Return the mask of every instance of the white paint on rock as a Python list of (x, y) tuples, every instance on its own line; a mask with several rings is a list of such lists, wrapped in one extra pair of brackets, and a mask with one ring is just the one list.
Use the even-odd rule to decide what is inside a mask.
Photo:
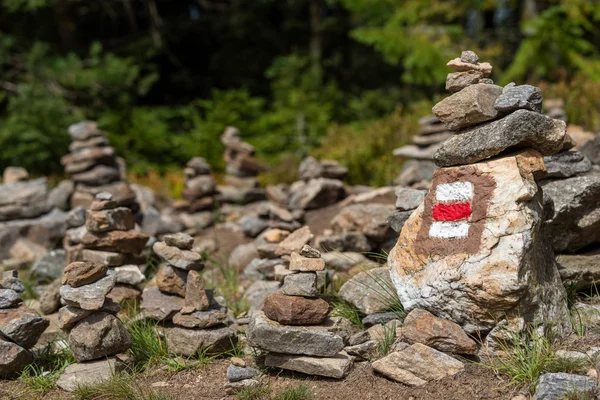
[(447, 239), (467, 237), (469, 230), (469, 223), (465, 222), (452, 222), (434, 221), (430, 227), (429, 236), (431, 237)]
[(436, 190), (436, 200), (440, 202), (447, 202), (466, 201), (470, 200), (473, 196), (474, 192), (473, 184), (470, 182), (453, 182), (451, 183), (446, 183), (437, 185)]

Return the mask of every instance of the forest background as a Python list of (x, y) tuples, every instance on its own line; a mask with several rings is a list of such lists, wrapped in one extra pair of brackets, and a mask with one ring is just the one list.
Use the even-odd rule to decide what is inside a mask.
[(431, 105), (445, 95), (446, 62), (469, 48), (494, 65), (493, 79), (498, 83), (536, 84), (542, 87), (545, 98), (562, 97), (570, 122), (594, 132), (600, 131), (600, 4), (596, 1), (574, 0), (447, 0), (33, 0), (0, 0), (0, 170), (9, 165), (25, 166), (33, 175), (62, 176), (60, 157), (68, 152), (67, 125), (85, 119), (97, 120), (119, 154), (126, 159), (132, 179), (176, 193), (183, 179), (180, 167), (193, 156), (204, 156), (218, 173), (223, 171), (223, 149), (218, 138), (228, 124), (240, 127), (243, 136), (273, 168), (261, 179), (266, 183), (294, 180), (298, 161), (307, 154), (338, 160), (350, 169), (349, 183), (388, 185), (399, 170), (400, 163), (391, 158), (392, 149), (407, 142), (416, 131), (418, 118), (430, 113)]

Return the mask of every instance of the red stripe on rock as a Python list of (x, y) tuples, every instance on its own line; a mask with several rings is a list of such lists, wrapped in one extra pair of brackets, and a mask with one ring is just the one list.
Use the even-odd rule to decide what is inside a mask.
[(472, 211), (470, 203), (456, 203), (452, 204), (438, 204), (433, 207), (432, 212), (432, 216), (434, 220), (439, 221), (456, 221), (467, 218), (471, 215)]

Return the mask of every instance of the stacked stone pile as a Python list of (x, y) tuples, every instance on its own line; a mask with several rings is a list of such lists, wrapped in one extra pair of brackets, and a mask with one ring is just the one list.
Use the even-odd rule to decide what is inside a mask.
[(0, 260), (6, 265), (18, 268), (21, 263), (32, 263), (36, 260), (20, 257), (18, 248), (12, 248), (19, 242), (27, 242), (31, 246), (45, 248), (53, 248), (63, 237), (67, 228), (67, 214), (61, 210), (67, 208), (68, 200), (73, 189), (73, 184), (69, 181), (64, 181), (54, 188), (49, 190), (47, 178), (28, 179), (30, 175), (23, 168), (13, 167), (7, 167), (4, 172), (3, 182), (0, 186)]
[(34, 310), (23, 304), (20, 294), (24, 291), (23, 283), (18, 279), (17, 271), (11, 271), (0, 274), (0, 378), (11, 378), (17, 376), (27, 365), (33, 361), (33, 354), (29, 351), (36, 343), (50, 322), (43, 318)]
[(84, 121), (70, 126), (68, 131), (72, 141), (69, 147), (70, 153), (64, 156), (61, 161), (67, 175), (69, 175), (75, 184), (75, 189), (70, 201), (71, 208), (80, 207), (88, 209), (94, 200), (95, 195), (101, 192), (107, 192), (112, 194), (113, 200), (117, 205), (130, 208), (135, 213), (140, 209), (136, 201), (135, 193), (127, 183), (125, 173), (125, 162), (116, 156), (114, 148), (110, 146), (107, 134), (99, 129), (96, 122), (90, 121)]
[(141, 293), (138, 286), (146, 280), (139, 267), (145, 265), (145, 258), (141, 254), (148, 240), (148, 236), (136, 230), (134, 218), (131, 210), (126, 207), (118, 206), (109, 192), (99, 192), (86, 214), (85, 225), (75, 229), (66, 239), (70, 243), (65, 243), (68, 261), (84, 261), (105, 266), (114, 273), (116, 285), (112, 286), (109, 296), (117, 303), (127, 299), (136, 300)]
[(431, 190), (405, 223), (399, 239), (388, 259), (392, 279), (404, 308), (409, 311), (420, 307), (437, 316), (457, 323), (468, 333), (484, 336), (491, 331), (488, 339), (493, 340), (502, 325), (514, 330), (524, 329), (530, 323), (536, 327), (545, 326), (557, 336), (568, 334), (571, 330), (566, 304), (566, 293), (562, 286), (552, 251), (542, 229), (544, 214), (542, 194), (537, 182), (546, 171), (543, 156), (551, 156), (570, 146), (564, 121), (556, 120), (541, 114), (542, 97), (540, 89), (529, 85), (508, 85), (504, 88), (485, 81), (469, 81), (468, 77), (491, 73), (491, 65), (479, 62), (469, 51), (447, 64), (457, 72), (448, 76), (448, 84), (461, 81), (462, 88), (433, 107), (434, 115), (456, 133), (438, 149), (433, 158), (440, 169), (434, 172)]
[(59, 310), (58, 321), (59, 326), (68, 336), (68, 344), (77, 362), (67, 367), (56, 384), (64, 390), (73, 391), (78, 385), (86, 385), (108, 379), (114, 374), (120, 373), (127, 366), (118, 354), (127, 351), (131, 345), (131, 339), (128, 330), (116, 316), (120, 309), (119, 304), (106, 296), (117, 284), (117, 273), (105, 264), (87, 261), (77, 261), (69, 264), (65, 269), (60, 290), (61, 299), (66, 305)]
[(227, 370), (227, 378), (228, 382), (225, 386), (226, 393), (230, 395), (235, 394), (247, 388), (258, 387), (262, 384), (254, 378), (260, 376), (260, 371), (247, 365), (243, 359), (236, 357), (232, 357)]
[(255, 156), (255, 150), (253, 146), (246, 142), (242, 141), (239, 130), (234, 127), (227, 127), (219, 139), (225, 147), (224, 159), (226, 163), (226, 169), (225, 186), (218, 186), (219, 195), (220, 202), (227, 203), (246, 204), (253, 201), (264, 200), (266, 197), (265, 191), (259, 187), (256, 175), (267, 170), (265, 164), (258, 160)]
[(182, 192), (182, 200), (175, 202), (172, 208), (179, 218), (188, 232), (194, 234), (208, 227), (214, 223), (214, 214), (212, 211), (215, 206), (216, 185), (211, 173), (211, 167), (204, 158), (198, 157), (193, 157), (186, 165), (184, 170), (185, 178), (185, 186)]
[(192, 356), (205, 349), (213, 355), (230, 350), (237, 340), (237, 334), (233, 328), (222, 300), (213, 296), (213, 290), (206, 290), (204, 280), (200, 274), (204, 267), (202, 256), (192, 250), (194, 239), (186, 233), (164, 235), (164, 241), (156, 242), (153, 246), (153, 252), (165, 263), (160, 266), (155, 279), (157, 286), (144, 288), (140, 308), (144, 317), (158, 321), (163, 324), (168, 347), (171, 352), (185, 356)]
[(453, 135), (453, 132), (448, 129), (438, 118), (433, 115), (429, 115), (419, 119), (419, 129), (416, 135), (412, 139), (412, 144), (403, 146), (392, 151), (394, 156), (407, 159), (404, 163), (399, 175), (395, 178), (395, 183), (401, 186), (414, 186), (418, 188), (425, 188), (429, 186), (433, 172), (437, 168), (432, 160), (433, 154), (441, 147), (442, 143)]
[[(264, 301), (263, 311), (253, 314), (247, 334), (249, 344), (267, 352), (264, 365), (309, 374), (337, 378), (342, 378), (347, 375), (352, 364), (352, 358), (342, 351), (347, 341), (342, 336), (336, 333), (336, 329), (330, 329), (336, 324), (328, 318), (329, 304), (318, 296), (317, 273), (325, 270), (325, 263), (319, 251), (308, 245), (304, 245), (299, 252), (294, 251), (290, 253), (288, 271), (278, 292), (267, 295)], [(281, 250), (286, 246), (283, 242), (278, 245)]]

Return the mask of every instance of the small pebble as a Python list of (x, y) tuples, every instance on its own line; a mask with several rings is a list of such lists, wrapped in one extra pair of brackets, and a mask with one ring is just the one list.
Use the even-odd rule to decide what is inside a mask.
[(240, 367), (246, 367), (246, 362), (242, 359), (238, 357), (232, 357), (230, 360), (231, 364)]

